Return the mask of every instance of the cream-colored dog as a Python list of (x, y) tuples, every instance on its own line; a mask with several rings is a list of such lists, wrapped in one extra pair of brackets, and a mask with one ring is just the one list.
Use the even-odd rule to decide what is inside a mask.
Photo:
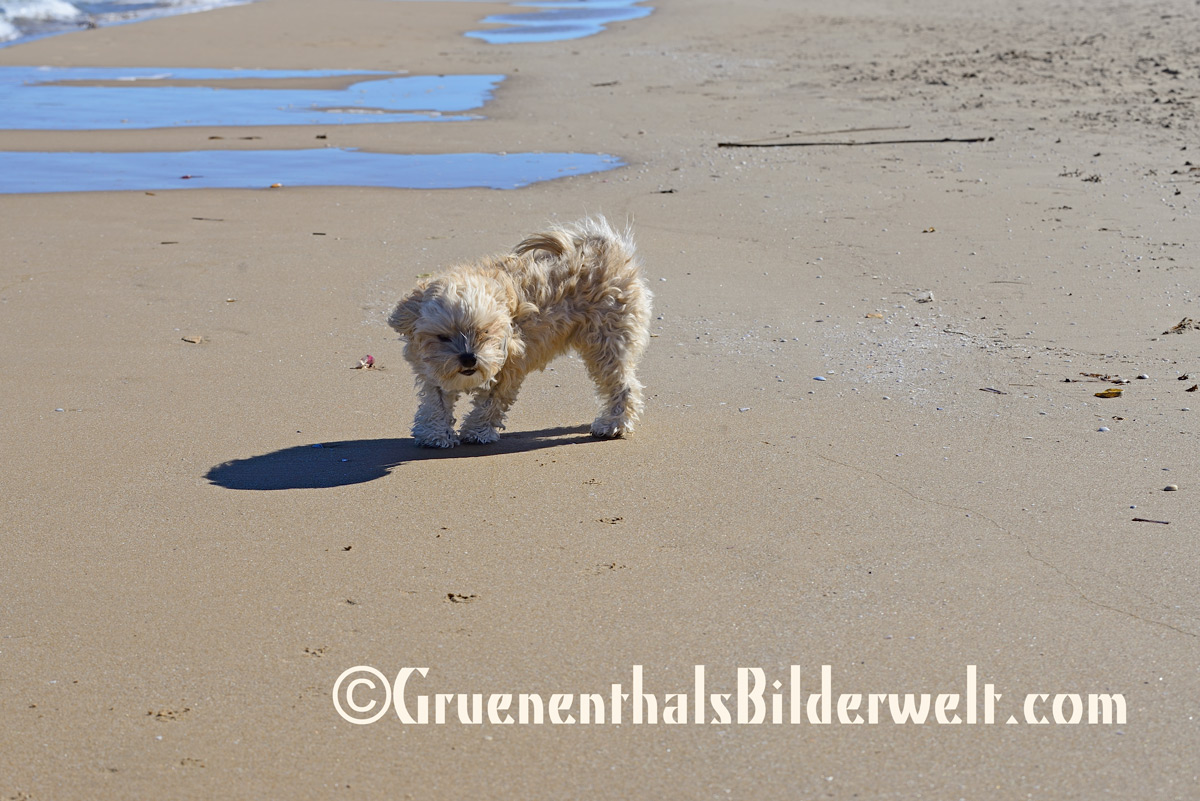
[[(616, 232), (601, 216), (561, 226), (523, 240), (512, 253), (458, 266), (424, 281), (392, 311), (388, 323), (406, 339), (405, 356), (415, 369), (420, 400), (412, 431), (419, 446), (449, 448), (463, 442), (494, 443), (525, 376), (572, 347), (578, 352), (598, 390), (602, 409), (590, 428), (593, 435), (604, 439), (630, 434), (643, 408), (642, 387), (635, 375), (635, 365), (648, 343), (651, 294), (641, 276), (630, 231)], [(453, 405), (461, 393), (474, 392), (474, 405), (456, 434)]]

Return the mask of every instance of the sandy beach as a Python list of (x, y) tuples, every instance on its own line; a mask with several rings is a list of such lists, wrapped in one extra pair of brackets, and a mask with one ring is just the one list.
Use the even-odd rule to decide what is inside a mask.
[[(1200, 180), (1200, 17), (1192, 0), (1037, 0), (1023, 4), (656, 0), (652, 14), (573, 41), (495, 45), (462, 35), (508, 4), (362, 0), (263, 0), (248, 5), (56, 36), (0, 49), (0, 66), (406, 71), (413, 75), (504, 75), (478, 119), (397, 123), (0, 132), (0, 152), (174, 152), (334, 147), (393, 154), (554, 152), (615, 155), (625, 166), (509, 190), (277, 187), (0, 195), (0, 478), (0, 799), (448, 798), (1200, 799), (1200, 482), (1197, 263)], [(579, 359), (565, 357), (526, 383), (499, 444), (431, 451), (412, 444), (413, 378), (385, 314), (424, 272), (510, 247), (550, 222), (599, 213), (633, 226), (655, 304), (651, 344), (641, 367), (648, 409), (631, 439), (592, 440), (593, 391)], [(371, 725), (352, 724), (335, 706), (339, 676), (368, 665), (392, 682), (403, 668), (428, 668), (406, 694), (466, 693), (491, 694), (572, 694), (574, 724), (461, 723), (456, 699), (445, 723), (404, 723), (392, 708)], [(637, 665), (660, 720), (634, 724), (635, 696), (622, 705), (622, 723), (579, 724), (579, 694), (631, 693)], [(869, 694), (957, 694), (944, 722), (894, 723), (892, 699), (867, 723)], [(738, 721), (739, 667), (763, 706), (764, 722)], [(822, 667), (832, 675), (830, 724), (808, 719), (808, 698), (820, 716)], [(384, 695), (342, 685), (341, 701), (381, 711)], [(1123, 704), (1124, 719), (1089, 724), (1089, 702)], [(792, 724), (791, 666), (800, 667), (804, 720)], [(703, 666), (702, 723), (695, 719), (697, 666)], [(703, 697), (727, 693), (728, 720)], [(368, 353), (379, 369), (351, 369)]]

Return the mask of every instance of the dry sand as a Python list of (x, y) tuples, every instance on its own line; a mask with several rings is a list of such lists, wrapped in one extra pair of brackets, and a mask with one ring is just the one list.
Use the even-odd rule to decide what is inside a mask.
[[(1192, 0), (1134, 3), (1040, 0), (1023, 4), (658, 0), (653, 16), (571, 43), (493, 46), (459, 36), (500, 5), (264, 0), (254, 5), (57, 37), (0, 50), (0, 64), (408, 69), (414, 73), (499, 72), (510, 76), (477, 123), (84, 133), (0, 133), (0, 150), (310, 147), (319, 132), (333, 144), (397, 152), (565, 150), (619, 154), (627, 168), (508, 192), (324, 189), (0, 196), (0, 440), (4, 441), (0, 599), (0, 793), (4, 799), (163, 798), (1199, 798), (1200, 604), (1197, 420), (1200, 331), (1161, 334), (1185, 316), (1196, 318), (1199, 25)], [(633, 220), (660, 316), (644, 366), (649, 408), (634, 439), (590, 441), (591, 393), (579, 362), (565, 359), (528, 383), (498, 445), (429, 453), (411, 445), (412, 380), (383, 313), (420, 272), (512, 244), (547, 221), (590, 212)], [(710, 692), (734, 692), (738, 666), (783, 679), (800, 664), (807, 693), (830, 664), (836, 692), (964, 692), (967, 664), (1003, 695), (1000, 718), (1020, 714), (1025, 693), (1122, 693), (1129, 706), (1125, 725), (968, 725), (404, 726), (393, 714), (368, 727), (342, 721), (330, 701), (334, 679), (352, 665), (430, 667), (425, 692), (605, 692), (641, 664), (654, 693), (691, 692), (693, 665), (706, 665)], [(792, 142), (995, 137), (990, 142), (728, 149), (719, 141), (784, 140)], [(1121, 399), (1101, 400), (1083, 372), (1132, 378)], [(385, 369), (349, 370), (367, 352)]]

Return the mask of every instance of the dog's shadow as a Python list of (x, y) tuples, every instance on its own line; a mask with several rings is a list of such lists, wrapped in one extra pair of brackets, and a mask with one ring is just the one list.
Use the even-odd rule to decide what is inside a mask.
[(406, 463), (442, 459), (475, 458), (532, 451), (552, 447), (598, 441), (590, 435), (588, 425), (503, 434), (498, 442), (487, 445), (462, 445), (449, 449), (430, 449), (418, 447), (411, 438), (397, 438), (327, 442), (296, 446), (249, 458), (232, 460), (212, 467), (204, 476), (214, 485), (235, 490), (273, 490), (330, 488), (367, 482), (387, 476), (392, 469)]

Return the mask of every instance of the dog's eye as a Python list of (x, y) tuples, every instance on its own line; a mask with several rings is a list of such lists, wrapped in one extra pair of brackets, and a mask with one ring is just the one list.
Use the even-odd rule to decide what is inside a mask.
[(439, 335), (438, 334), (437, 339), (442, 342), (450, 342), (451, 340), (450, 336), (444, 335)]

